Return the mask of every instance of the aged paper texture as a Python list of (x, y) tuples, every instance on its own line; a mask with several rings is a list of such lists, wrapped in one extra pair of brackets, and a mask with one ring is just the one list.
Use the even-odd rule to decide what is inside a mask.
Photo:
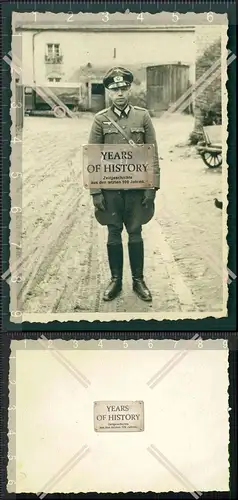
[[(11, 321), (46, 323), (53, 321), (101, 321), (141, 319), (145, 320), (221, 318), (227, 316), (228, 285), (227, 280), (231, 271), (227, 269), (227, 162), (227, 65), (233, 62), (234, 54), (227, 61), (227, 16), (214, 13), (208, 24), (206, 14), (182, 14), (178, 24), (170, 19), (171, 13), (146, 15), (144, 25), (134, 22), (135, 14), (112, 14), (108, 22), (104, 22), (101, 14), (74, 15), (74, 23), (67, 22), (67, 14), (53, 14), (49, 12), (44, 14), (13, 13), (13, 31), (21, 38), (22, 54), (14, 58), (22, 68), (21, 83), (24, 87), (21, 166), (22, 172), (22, 213), (12, 214), (11, 239), (15, 242), (15, 217), (22, 217), (22, 243), (20, 256), (12, 252), (11, 263), (16, 276), (11, 283)], [(127, 67), (133, 75), (129, 100), (129, 114), (123, 117), (143, 116), (143, 123), (130, 125), (128, 129), (136, 143), (145, 140), (148, 120), (152, 120), (158, 149), (160, 172), (160, 188), (156, 194), (154, 213), (142, 225), (142, 234), (135, 223), (148, 208), (143, 197), (138, 211), (134, 202), (139, 191), (116, 191), (120, 201), (116, 209), (110, 207), (111, 222), (98, 222), (93, 203), (94, 198), (83, 184), (82, 146), (88, 143), (96, 113), (111, 106), (108, 92), (103, 83), (105, 74), (111, 67)], [(113, 301), (105, 301), (103, 297), (113, 272), (122, 273), (122, 290)], [(206, 141), (212, 152), (201, 156), (192, 140), (198, 125), (201, 140), (201, 122), (206, 129)], [(117, 259), (117, 269), (112, 268), (112, 241), (118, 246), (120, 216), (125, 223), (122, 234), (123, 262)], [(142, 277), (152, 296), (152, 302), (143, 301), (132, 287), (132, 276), (139, 274), (140, 288)], [(101, 124), (104, 139), (108, 135), (115, 145), (120, 132), (104, 120)], [(11, 203), (16, 206), (15, 194), (18, 180), (11, 178)], [(14, 121), (19, 114), (14, 108), (12, 136), (15, 134)], [(16, 160), (12, 161), (11, 171), (16, 173)], [(18, 145), (12, 143), (12, 159)], [(221, 154), (213, 153), (222, 146)], [(150, 51), (155, 44), (159, 51)], [(128, 238), (135, 244), (128, 247)]]
[[(12, 341), (11, 351), (17, 359), (11, 359), (9, 382), (16, 382), (10, 385), (10, 409), (15, 408), (15, 429), (11, 422), (12, 433), (9, 437), (9, 452), (16, 457), (16, 473), (8, 472), (8, 480), (16, 480), (16, 492), (48, 493), (61, 492), (121, 492), (136, 491), (173, 492), (185, 491), (196, 492), (229, 490), (229, 466), (228, 350), (223, 348), (222, 341), (205, 341), (202, 349), (180, 350), (180, 340), (174, 350), (174, 341), (160, 341), (158, 350), (149, 349), (145, 346), (143, 350), (103, 349), (92, 349), (87, 342), (54, 340), (52, 344), (43, 340), (34, 341)], [(94, 432), (94, 401), (144, 401), (145, 428), (143, 432)], [(171, 347), (164, 350), (162, 346), (169, 342)], [(209, 342), (215, 346), (206, 349)], [(9, 411), (10, 419), (13, 412)]]

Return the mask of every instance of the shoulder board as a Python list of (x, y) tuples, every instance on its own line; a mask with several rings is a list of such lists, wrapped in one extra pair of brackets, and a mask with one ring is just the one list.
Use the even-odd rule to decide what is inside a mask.
[(146, 111), (147, 111), (147, 109), (142, 107), (137, 106), (133, 106), (134, 108), (139, 110)]
[(96, 116), (98, 116), (108, 111), (109, 109), (110, 108), (106, 108), (96, 113)]

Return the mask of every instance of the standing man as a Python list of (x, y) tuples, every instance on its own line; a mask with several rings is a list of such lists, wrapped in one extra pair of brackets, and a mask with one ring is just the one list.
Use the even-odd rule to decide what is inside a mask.
[(107, 225), (108, 229), (107, 254), (111, 275), (111, 280), (104, 293), (103, 299), (107, 301), (112, 300), (119, 294), (122, 289), (123, 263), (123, 249), (121, 235), (124, 225), (128, 234), (128, 250), (134, 291), (143, 301), (152, 302), (152, 296), (144, 280), (144, 246), (142, 236), (142, 225), (147, 223), (154, 216), (154, 203), (156, 192), (160, 187), (160, 172), (155, 131), (149, 113), (146, 109), (130, 105), (129, 100), (131, 85), (134, 76), (128, 69), (117, 67), (111, 69), (105, 76), (103, 81), (104, 85), (108, 90), (112, 105), (95, 115), (89, 139), (89, 144), (154, 144), (154, 157), (153, 161), (154, 173), (154, 188), (148, 189), (126, 189), (121, 190), (109, 189), (91, 189), (96, 218), (101, 225)]

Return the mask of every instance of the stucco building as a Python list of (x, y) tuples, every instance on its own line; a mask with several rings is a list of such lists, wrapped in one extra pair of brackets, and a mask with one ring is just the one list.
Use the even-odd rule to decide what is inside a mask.
[[(195, 81), (195, 70), (196, 58), (201, 48), (196, 41), (204, 39), (194, 26), (176, 25), (145, 26), (133, 24), (110, 26), (95, 23), (63, 22), (31, 22), (27, 21), (16, 24), (16, 31), (21, 32), (22, 48), (22, 83), (27, 87), (55, 85), (54, 86), (80, 85), (84, 109), (91, 109), (95, 111), (104, 107), (108, 102), (102, 84), (103, 75), (111, 66), (120, 65), (126, 66), (132, 70), (135, 76), (134, 90), (138, 104), (146, 104), (143, 100), (143, 96), (149, 96), (149, 102), (161, 102), (161, 109), (165, 109)], [(150, 68), (149, 79), (147, 69)]]

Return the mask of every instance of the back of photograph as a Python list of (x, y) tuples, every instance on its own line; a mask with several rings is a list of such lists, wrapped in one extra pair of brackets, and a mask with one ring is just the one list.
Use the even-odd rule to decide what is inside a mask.
[(176, 23), (171, 13), (145, 14), (142, 21), (136, 13), (116, 14), (57, 14), (37, 13), (13, 13), (13, 39), (21, 49), (12, 54), (13, 99), (20, 104), (12, 107), (13, 124), (21, 138), (12, 145), (12, 205), (16, 207), (17, 183), (14, 174), (18, 161), (22, 179), (22, 210), (12, 221), (12, 242), (15, 237), (17, 216), (21, 217), (22, 246), (20, 253), (12, 247), (12, 258), (18, 279), (12, 284), (11, 309), (23, 311), (22, 321), (45, 323), (51, 321), (102, 321), (140, 319), (186, 319), (219, 318), (227, 316), (228, 282), (230, 272), (227, 268), (227, 166), (226, 162), (227, 118), (227, 65), (234, 59), (227, 59), (227, 15), (213, 14), (213, 22), (207, 22), (206, 14), (180, 14)]

